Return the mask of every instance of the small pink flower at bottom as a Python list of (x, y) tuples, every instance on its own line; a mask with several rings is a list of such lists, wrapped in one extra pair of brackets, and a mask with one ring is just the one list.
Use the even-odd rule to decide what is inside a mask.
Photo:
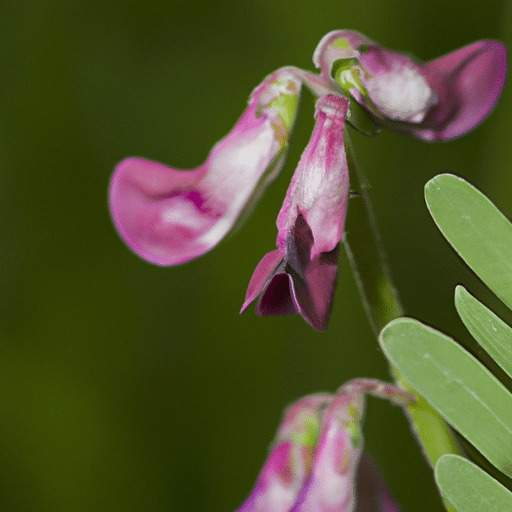
[(148, 261), (160, 265), (176, 265), (202, 255), (218, 244), (238, 220), (244, 210), (260, 196), (265, 186), (274, 179), (282, 166), (287, 148), (287, 142), (295, 117), (301, 82), (287, 71), (277, 70), (253, 91), (247, 108), (231, 132), (213, 147), (205, 163), (197, 168), (189, 171), (177, 170), (163, 164), (139, 158), (129, 158), (121, 162), (116, 168), (111, 181), (109, 193), (110, 208), (115, 227), (127, 245), (138, 255)]
[(237, 512), (353, 512), (357, 504), (357, 512), (399, 512), (398, 508), (386, 487), (383, 479), (371, 459), (363, 453), (363, 441), (361, 429), (365, 405), (365, 394), (369, 393), (390, 400), (402, 406), (415, 398), (409, 393), (392, 385), (369, 379), (361, 379), (348, 382), (334, 395), (322, 394), (308, 396), (293, 404), (286, 412), (272, 449), (250, 496)]
[(317, 330), (326, 330), (336, 282), (340, 240), (343, 234), (349, 191), (349, 176), (343, 137), (345, 120), (348, 112), (348, 100), (342, 96), (328, 95), (320, 98), (316, 104), (316, 123), (312, 136), (295, 172), (277, 220), (278, 231), (277, 242), (278, 249), (265, 255), (258, 265), (250, 281), (242, 311), (261, 293), (256, 310), (259, 315), (285, 315), (299, 313)]

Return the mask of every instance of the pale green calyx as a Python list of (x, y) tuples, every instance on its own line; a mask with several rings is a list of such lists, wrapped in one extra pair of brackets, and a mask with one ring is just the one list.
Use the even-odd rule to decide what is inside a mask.
[(346, 59), (340, 59), (334, 62), (332, 66), (332, 76), (335, 81), (348, 96), (352, 93), (350, 91), (354, 88), (359, 90), (362, 96), (367, 96), (366, 90), (360, 79), (360, 73), (364, 72), (359, 64), (358, 60), (355, 58), (348, 58)]
[(280, 93), (267, 107), (274, 110), (278, 113), (287, 134), (289, 133), (293, 125), (295, 117), (298, 101), (298, 94), (290, 94)]
[(270, 117), (274, 118), (273, 127), (276, 133), (276, 137), (284, 142), (289, 135), (294, 123), (296, 115), (300, 90), (300, 81), (290, 74), (285, 74), (273, 81), (265, 93), (260, 97), (259, 101), (258, 116), (263, 113), (270, 114)]
[(348, 42), (343, 38), (338, 38), (336, 39), (330, 43), (331, 46), (336, 49), (348, 49), (350, 46)]
[(308, 414), (300, 419), (301, 423), (301, 427), (291, 432), (289, 437), (292, 442), (302, 446), (307, 446), (312, 448), (316, 447), (320, 433), (320, 420), (316, 415)]
[(352, 421), (348, 421), (345, 425), (345, 428), (349, 431), (350, 435), (350, 440), (353, 447), (357, 448), (361, 446), (363, 441), (360, 424), (361, 414), (357, 407), (352, 404), (348, 406), (348, 414)]

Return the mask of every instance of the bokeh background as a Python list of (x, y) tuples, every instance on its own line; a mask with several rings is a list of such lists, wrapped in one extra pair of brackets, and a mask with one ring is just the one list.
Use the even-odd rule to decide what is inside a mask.
[[(87, 0), (4, 0), (0, 7), (0, 509), (7, 512), (132, 511), (233, 511), (251, 491), (286, 405), (307, 393), (334, 390), (351, 377), (389, 378), (385, 362), (367, 322), (346, 257), (342, 255), (333, 314), (327, 333), (317, 333), (299, 317), (258, 318), (252, 309), (238, 316), (246, 287), (256, 264), (275, 245), (275, 220), (291, 176), (313, 126), (313, 97), (305, 90), (285, 169), (240, 231), (200, 259), (175, 268), (159, 268), (144, 262), (126, 248), (113, 229), (107, 206), (107, 188), (112, 169), (124, 156), (143, 156), (185, 169), (202, 164), (211, 146), (228, 132), (244, 109), (249, 93), (270, 71), (287, 64), (312, 69), (311, 56), (318, 41), (328, 30), (355, 28), (389, 48), (409, 52), (427, 61), (480, 38), (498, 38), (512, 47), (512, 1), (502, 0), (469, 3), (461, 0), (295, 0), (139, 1)], [(423, 200), (423, 185), (439, 171), (461, 174), (484, 191), (511, 217), (512, 88), (509, 82), (498, 107), (481, 127), (451, 143), (427, 144), (387, 131), (372, 139), (353, 133), (356, 154), (371, 186), (371, 196), (396, 283), (407, 313), (465, 341), (469, 340), (453, 308), (453, 287), (461, 281), (499, 312), (501, 308), (448, 247), (430, 219)], [(382, 401), (369, 399), (365, 429), (366, 447), (384, 472), (404, 511), (442, 511), (432, 477), (400, 411)]]

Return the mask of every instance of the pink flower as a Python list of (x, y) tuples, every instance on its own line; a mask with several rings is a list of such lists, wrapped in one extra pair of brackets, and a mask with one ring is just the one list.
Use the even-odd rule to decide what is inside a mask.
[(250, 281), (242, 311), (261, 293), (256, 312), (260, 315), (283, 315), (299, 313), (315, 328), (321, 330), (326, 328), (331, 308), (337, 273), (339, 243), (343, 234), (349, 189), (348, 168), (343, 140), (344, 124), (348, 109), (348, 100), (340, 96), (328, 95), (320, 98), (316, 105), (316, 123), (312, 136), (295, 172), (277, 220), (278, 232), (276, 250), (266, 254), (258, 265)]
[(360, 33), (348, 30), (330, 32), (320, 42), (313, 56), (314, 64), (320, 68), (324, 80), (335, 84), (352, 96), (354, 100), (368, 110), (377, 122), (427, 141), (438, 140), (448, 140), (462, 135), (477, 126), (490, 112), (496, 103), (504, 86), (507, 64), (506, 48), (501, 42), (486, 40), (477, 42), (425, 64), (418, 63), (406, 56), (383, 48)]
[(109, 202), (114, 224), (126, 244), (138, 255), (148, 261), (160, 265), (176, 265), (202, 255), (218, 244), (235, 223), (242, 213), (261, 193), (266, 185), (275, 178), (282, 166), (287, 148), (287, 140), (294, 122), (301, 82), (288, 72), (278, 70), (267, 78), (251, 95), (247, 109), (229, 134), (213, 147), (205, 163), (198, 168), (188, 171), (177, 170), (163, 164), (139, 158), (129, 158), (121, 162), (116, 168), (110, 184)]
[(387, 50), (356, 31), (340, 30), (327, 34), (316, 48), (312, 59), (321, 72), (317, 75), (292, 67), (282, 68), (271, 75), (252, 92), (247, 109), (229, 134), (214, 146), (204, 164), (190, 171), (183, 171), (140, 158), (128, 158), (117, 166), (111, 181), (109, 201), (114, 224), (126, 244), (145, 260), (160, 265), (176, 265), (200, 256), (217, 245), (243, 216), (281, 169), (295, 118), (301, 85), (305, 85), (317, 96), (315, 129), (296, 170), (277, 220), (277, 249), (263, 256), (251, 278), (241, 312), (260, 295), (256, 308), (258, 315), (285, 315), (299, 313), (317, 330), (326, 330), (336, 282), (340, 240), (343, 235), (349, 189), (348, 168), (343, 140), (345, 120), (366, 134), (376, 134), (383, 125), (426, 140), (448, 140), (462, 135), (476, 126), (489, 114), (500, 96), (505, 80), (507, 62), (505, 46), (495, 41), (480, 41), (423, 65), (402, 54)]
[(356, 502), (358, 512), (398, 512), (399, 508), (394, 502), (379, 472), (369, 458), (363, 454), (363, 441), (361, 429), (365, 405), (364, 394), (370, 393), (402, 405), (413, 400), (413, 396), (407, 392), (391, 385), (374, 380), (362, 379), (348, 382), (334, 395), (324, 394), (311, 395), (303, 398), (288, 408), (276, 437), (273, 447), (250, 496), (237, 512), (349, 512), (355, 510)]

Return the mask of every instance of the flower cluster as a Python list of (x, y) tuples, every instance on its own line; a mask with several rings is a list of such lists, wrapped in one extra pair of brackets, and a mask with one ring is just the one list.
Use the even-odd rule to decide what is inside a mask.
[(404, 405), (413, 400), (413, 396), (404, 390), (376, 380), (362, 379), (351, 381), (342, 386), (335, 395), (321, 394), (306, 396), (287, 409), (271, 450), (250, 496), (237, 512), (350, 512), (354, 510), (357, 502), (357, 510), (361, 512), (399, 512), (398, 508), (386, 487), (383, 479), (373, 462), (363, 451), (363, 439), (361, 433), (361, 424), (363, 419), (366, 393), (390, 400), (399, 405)]
[(339, 245), (343, 233), (349, 193), (349, 180), (344, 138), (345, 122), (364, 132), (376, 131), (385, 126), (428, 141), (453, 139), (474, 128), (488, 115), (501, 93), (506, 75), (506, 50), (500, 42), (479, 41), (424, 65), (405, 55), (387, 50), (355, 31), (341, 30), (329, 33), (320, 41), (312, 59), (321, 72), (317, 75), (292, 67), (285, 67), (268, 76), (252, 93), (247, 108), (230, 133), (213, 147), (205, 163), (193, 170), (183, 171), (140, 158), (128, 158), (117, 166), (110, 185), (110, 207), (116, 228), (129, 247), (145, 260), (160, 265), (177, 265), (199, 256), (216, 246), (275, 177), (283, 165), (289, 137), (293, 126), (302, 84), (317, 95), (314, 130), (293, 177), (277, 220), (277, 249), (264, 255), (250, 281), (242, 311), (259, 296), (256, 310), (259, 315), (283, 315), (299, 313), (316, 329), (324, 330), (327, 326), (336, 279)]

